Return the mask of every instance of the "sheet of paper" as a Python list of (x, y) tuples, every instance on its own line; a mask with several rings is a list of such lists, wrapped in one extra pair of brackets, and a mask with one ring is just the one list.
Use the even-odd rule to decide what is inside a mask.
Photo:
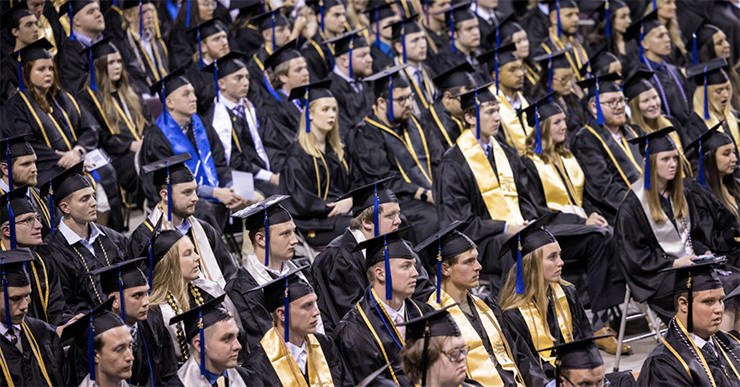
[(255, 200), (254, 186), (253, 175), (250, 173), (236, 170), (232, 170), (232, 177), (233, 185), (232, 187), (237, 195), (249, 200)]
[(91, 171), (96, 170), (110, 163), (110, 159), (106, 153), (102, 150), (98, 148), (86, 153), (84, 157), (84, 163), (86, 171), (90, 172)]

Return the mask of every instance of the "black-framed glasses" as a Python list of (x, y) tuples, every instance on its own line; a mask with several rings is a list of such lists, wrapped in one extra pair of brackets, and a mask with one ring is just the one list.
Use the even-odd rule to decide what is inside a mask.
[(600, 101), (601, 103), (602, 104), (612, 109), (614, 109), (620, 106), (621, 105), (626, 105), (628, 101), (626, 98), (622, 97), (623, 98), (616, 98), (606, 101)]
[(41, 217), (38, 215), (34, 215), (22, 220), (16, 220), (15, 225), (16, 223), (16, 227), (20, 225), (28, 226), (29, 227), (33, 227), (36, 221), (41, 222)]
[(415, 95), (413, 92), (409, 94), (408, 95), (395, 98), (393, 98), (393, 101), (399, 103), (399, 104), (403, 104), (410, 103), (413, 99)]
[(574, 383), (566, 376), (562, 373), (560, 375), (567, 381), (570, 386), (579, 387), (604, 387), (606, 384), (606, 380), (607, 379), (603, 378), (595, 383), (589, 382), (578, 384)]
[(463, 346), (454, 348), (447, 351), (441, 351), (450, 361), (454, 363), (463, 361), (466, 357), (469, 350), (468, 344)]

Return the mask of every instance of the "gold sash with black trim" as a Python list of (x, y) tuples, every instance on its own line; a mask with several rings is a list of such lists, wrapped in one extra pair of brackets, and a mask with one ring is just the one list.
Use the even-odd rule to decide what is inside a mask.
[(568, 213), (574, 213), (583, 217), (587, 217), (582, 207), (582, 199), (585, 180), (585, 175), (577, 161), (573, 156), (568, 157), (564, 157), (560, 155), (555, 155), (560, 161), (560, 166), (556, 165), (552, 162), (546, 163), (536, 154), (529, 156), (536, 168), (542, 185), (548, 207), (551, 209)]
[[(366, 122), (376, 127), (398, 139), (402, 143), (413, 159), (421, 172), (428, 182), (432, 184), (433, 180), (431, 164), (431, 159), (424, 131), (416, 118), (411, 115), (411, 119), (419, 133), (426, 157), (426, 166), (421, 163), (414, 148), (407, 130), (404, 130), (402, 137), (389, 127), (369, 117), (364, 118)], [(398, 158), (396, 158), (397, 165), (405, 181), (410, 182), (408, 175), (402, 168)]]
[[(585, 125), (584, 128), (597, 138), (608, 155), (625, 183), (627, 187), (631, 187), (631, 183), (622, 169), (619, 163), (612, 152), (608, 145), (595, 129), (589, 125)], [(636, 162), (632, 154), (630, 148), (626, 144), (624, 137), (622, 135), (622, 143), (617, 142), (620, 147), (627, 157), (632, 163), (638, 171), (642, 171), (640, 164)], [(636, 133), (630, 128), (635, 137), (638, 137)]]
[(306, 367), (309, 381), (308, 384), (295, 360), (291, 355), (284, 341), (277, 332), (277, 328), (274, 327), (267, 331), (260, 342), (270, 362), (282, 385), (288, 387), (334, 386), (329, 366), (320, 344), (314, 335), (310, 334), (306, 336), (305, 342), (307, 353), (307, 358)]
[[(500, 105), (499, 113), (501, 117), (501, 121), (503, 130), (508, 143), (517, 150), (520, 155), (526, 154), (527, 146), (526, 141), (528, 136), (534, 129), (528, 125), (523, 115), (521, 120), (515, 109), (511, 106), (503, 92), (499, 89), (497, 94), (495, 85), (490, 85), (489, 90), (492, 94), (497, 95)], [(521, 102), (521, 110), (528, 108), (529, 104), (520, 92), (516, 92)]]
[[(518, 308), (528, 328), (532, 341), (542, 360), (549, 362), (554, 365), (555, 357), (551, 351), (540, 351), (541, 349), (550, 348), (554, 345), (553, 341), (546, 318), (543, 318), (533, 302), (529, 302), (527, 306)], [(553, 301), (560, 331), (564, 342), (573, 342), (573, 332), (572, 317), (569, 304), (564, 291), (559, 283), (551, 283), (550, 286), (554, 297)]]

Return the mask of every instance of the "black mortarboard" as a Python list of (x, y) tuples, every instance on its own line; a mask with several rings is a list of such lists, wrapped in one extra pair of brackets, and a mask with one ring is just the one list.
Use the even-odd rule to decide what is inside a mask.
[(625, 81), (623, 85), (624, 96), (630, 100), (638, 96), (642, 93), (655, 87), (649, 81), (653, 76), (655, 72), (642, 68), (640, 68), (630, 75)]
[(522, 261), (523, 257), (540, 248), (548, 244), (557, 242), (555, 237), (549, 232), (545, 226), (556, 216), (557, 212), (551, 212), (537, 219), (522, 229), (515, 235), (511, 236), (501, 247), (499, 256), (502, 257), (510, 251), (516, 254), (516, 273), (515, 292), (518, 294), (524, 294), (525, 288)]
[(494, 82), (498, 93), (499, 87), (499, 68), (509, 63), (519, 60), (520, 59), (515, 56), (516, 46), (513, 42), (494, 49), (490, 51), (483, 53), (477, 57), (478, 61), (486, 65), (489, 73), (494, 72)]
[(521, 31), (526, 31), (519, 23), (517, 18), (516, 13), (511, 13), (498, 24), (498, 28), (499, 40), (496, 41), (497, 45), (506, 38), (511, 36), (515, 33)]
[(694, 141), (685, 147), (683, 151), (688, 152), (693, 149), (697, 149), (699, 161), (697, 181), (705, 187), (707, 186), (706, 183), (704, 168), (704, 154), (715, 150), (721, 146), (734, 143), (733, 139), (726, 133), (718, 131), (724, 122), (725, 121), (721, 121), (703, 133)]
[(167, 158), (150, 163), (141, 167), (143, 174), (153, 173), (153, 184), (157, 187), (167, 186), (168, 195), (168, 221), (172, 221), (172, 185), (194, 181), (195, 179), (191, 171), (185, 162), (191, 159), (189, 153), (181, 153)]
[(402, 238), (402, 236), (408, 229), (407, 227), (366, 240), (358, 244), (352, 251), (357, 251), (366, 250), (365, 268), (368, 269), (377, 263), (385, 261), (386, 283), (386, 299), (392, 298), (392, 280), (390, 268), (390, 259), (415, 259), (416, 255)]
[(249, 206), (232, 215), (233, 217), (244, 218), (244, 225), (246, 230), (251, 231), (255, 231), (264, 228), (265, 238), (265, 266), (269, 265), (269, 249), (270, 245), (269, 230), (270, 226), (292, 221), (291, 215), (280, 203), (290, 197), (289, 195), (272, 195), (264, 200)]
[[(415, 246), (414, 251), (418, 253), (424, 250), (428, 250), (428, 254), (423, 255), (428, 259), (427, 265), (436, 267), (436, 291), (437, 303), (441, 303), (441, 266), (443, 261), (451, 259), (460, 254), (476, 248), (476, 244), (467, 236), (459, 231), (466, 223), (456, 220), (429, 237)], [(436, 253), (432, 252), (436, 249)]]
[(12, 56), (16, 58), (18, 62), (17, 65), (17, 75), (18, 87), (20, 91), (25, 91), (25, 87), (22, 68), (23, 64), (40, 59), (51, 59), (52, 56), (49, 50), (54, 46), (49, 41), (44, 38), (41, 38), (13, 53)]
[(526, 114), (526, 120), (528, 125), (535, 128), (536, 132), (534, 153), (540, 154), (542, 150), (541, 130), (540, 123), (549, 118), (559, 113), (563, 113), (563, 111), (559, 104), (553, 101), (554, 92), (553, 92), (530, 104), (527, 108), (520, 110), (519, 115)]
[(715, 268), (726, 261), (724, 257), (714, 257), (686, 266), (676, 267), (672, 267), (662, 270), (662, 272), (675, 271), (675, 276), (673, 294), (676, 295), (686, 292), (688, 300), (687, 327), (687, 331), (691, 333), (693, 330), (693, 293), (706, 290), (719, 289), (724, 288)]
[(306, 265), (294, 269), (285, 275), (250, 290), (251, 291), (263, 290), (264, 305), (268, 312), (272, 313), (281, 306), (285, 306), (284, 338), (285, 342), (289, 342), (290, 312), (290, 303), (314, 292), (310, 284), (297, 275), (310, 265)]
[(186, 340), (190, 343), (198, 334), (200, 337), (200, 344), (199, 348), (200, 356), (200, 371), (201, 375), (205, 375), (205, 329), (219, 322), (233, 318), (222, 304), (225, 297), (225, 293), (200, 305), (195, 306), (188, 311), (175, 316), (170, 319), (169, 325), (176, 324), (182, 322), (184, 326), (186, 335)]
[(640, 19), (632, 23), (627, 29), (624, 35), (624, 39), (628, 41), (636, 38), (639, 49), (639, 58), (644, 58), (644, 49), (642, 45), (642, 41), (647, 34), (653, 29), (663, 25), (658, 19), (657, 10), (654, 10)]
[[(71, 194), (82, 189), (92, 187), (90, 181), (83, 173), (83, 162), (81, 162), (51, 178), (48, 182), (44, 182), (40, 188), (42, 197), (48, 194), (52, 194), (53, 200), (57, 203)], [(50, 206), (51, 210), (55, 206)]]
[(28, 191), (29, 187), (25, 185), (6, 193), (0, 197), (0, 225), (7, 221), (9, 222), (10, 240), (10, 245), (11, 249), (16, 249), (16, 243), (15, 217), (23, 214), (36, 212), (33, 206), (26, 195)]
[(549, 351), (553, 351), (558, 360), (556, 364), (557, 369), (556, 373), (559, 374), (561, 370), (581, 370), (592, 369), (603, 365), (604, 363), (600, 353), (594, 341), (603, 338), (614, 336), (610, 334), (595, 336), (569, 342), (557, 344), (553, 346), (539, 350), (539, 352)]
[(368, 43), (362, 34), (358, 33), (362, 30), (355, 29), (357, 30), (350, 31), (333, 38), (326, 41), (327, 44), (333, 44), (334, 50), (334, 56), (337, 57), (349, 53), (349, 77), (354, 79), (354, 74), (352, 60), (352, 50), (364, 47), (368, 47)]
[(112, 53), (119, 52), (118, 48), (112, 43), (110, 37), (105, 37), (84, 50), (85, 54), (88, 57), (89, 85), (92, 90), (98, 90), (94, 65), (94, 60)]
[(603, 125), (606, 121), (601, 107), (600, 94), (604, 93), (621, 92), (622, 88), (614, 82), (622, 78), (617, 72), (601, 75), (595, 75), (577, 82), (577, 83), (586, 93), (586, 100), (593, 96), (595, 100), (596, 114), (596, 124)]
[[(716, 33), (722, 31), (716, 26), (710, 24), (708, 20), (703, 20), (703, 22), (696, 31), (697, 32), (692, 33), (692, 65), (697, 65), (699, 60), (698, 53), (706, 44), (713, 48), (714, 46), (714, 40), (713, 38)], [(710, 53), (714, 54), (714, 50), (711, 48)]]
[(319, 25), (322, 32), (325, 32), (325, 24), (324, 20), (325, 16), (325, 12), (329, 10), (333, 7), (339, 5), (345, 5), (341, 0), (306, 0), (306, 5), (312, 8), (319, 17)]
[(149, 281), (139, 267), (147, 257), (141, 257), (120, 262), (116, 264), (97, 269), (91, 272), (91, 274), (100, 276), (99, 280), (103, 293), (108, 295), (114, 292), (119, 292), (119, 302), (121, 319), (125, 321), (126, 317), (125, 310), (125, 303), (123, 295), (123, 291), (129, 288), (147, 285)]
[(548, 10), (550, 14), (554, 12), (556, 13), (557, 37), (560, 38), (562, 34), (562, 25), (560, 15), (561, 9), (574, 8), (578, 8), (578, 6), (574, 0), (545, 0), (541, 2), (548, 4)]
[(553, 73), (555, 69), (570, 69), (571, 65), (566, 56), (567, 50), (563, 50), (551, 53), (546, 53), (538, 55), (533, 58), (534, 62), (538, 63), (541, 69), (539, 74), (542, 76), (547, 76), (548, 93), (552, 91)]
[(330, 90), (331, 82), (331, 78), (319, 81), (296, 87), (292, 89), (289, 95), (289, 100), (297, 99), (302, 101), (303, 113), (305, 117), (305, 129), (306, 133), (310, 133), (310, 113), (309, 104), (313, 101), (324, 98), (334, 98), (333, 94)]
[(201, 42), (209, 37), (222, 32), (228, 32), (228, 28), (218, 18), (212, 18), (187, 30), (191, 37), (196, 43), (198, 52), (199, 63), (199, 69), (202, 69), (204, 66), (202, 52), (202, 46)]
[[(4, 316), (7, 329), (12, 326), (12, 319), (9, 302), (8, 293), (8, 287), (24, 287), (30, 285), (30, 280), (25, 268), (26, 263), (33, 260), (33, 256), (30, 250), (26, 248), (19, 248), (21, 249), (7, 250), (0, 251), (0, 268), (2, 276), (2, 285), (5, 314)], [(15, 335), (14, 330), (10, 329), (9, 332), (11, 335)]]
[(291, 24), (284, 14), (281, 13), (281, 6), (272, 10), (263, 13), (256, 16), (251, 19), (251, 22), (257, 26), (259, 31), (261, 32), (265, 30), (271, 29), (271, 36), (272, 50), (277, 49), (276, 45), (275, 28), (281, 26), (287, 26)]
[(161, 78), (150, 86), (150, 91), (152, 95), (159, 93), (161, 100), (164, 106), (166, 100), (166, 96), (183, 86), (190, 84), (190, 83), (184, 76), (185, 70), (184, 66), (171, 72), (167, 75)]
[(137, 7), (141, 4), (154, 3), (154, 1), (152, 0), (119, 0), (119, 8), (122, 10), (130, 9), (136, 7)]
[(409, 87), (408, 81), (398, 72), (406, 67), (406, 64), (399, 64), (376, 73), (366, 78), (364, 81), (373, 82), (375, 98), (379, 98), (384, 92), (388, 91), (388, 118), (390, 122), (394, 122), (393, 103), (393, 89), (396, 88)]
[(281, 64), (291, 60), (295, 58), (301, 57), (300, 51), (298, 51), (297, 40), (293, 39), (282, 46), (278, 48), (269, 56), (265, 60), (264, 64), (265, 68), (269, 68), (273, 70)]
[(455, 52), (457, 49), (455, 45), (455, 26), (457, 23), (476, 18), (476, 15), (469, 10), (471, 4), (470, 0), (453, 5), (447, 9), (439, 12), (445, 14), (445, 21), (450, 31), (450, 42), (452, 51)]
[(622, 8), (629, 7), (626, 3), (621, 0), (607, 0), (602, 2), (591, 14), (595, 16), (599, 20), (603, 20), (605, 23), (605, 36), (608, 40), (611, 38), (612, 28), (612, 13), (617, 10)]
[[(164, 257), (167, 253), (181, 238), (186, 236), (175, 229), (168, 229), (166, 230), (157, 230), (150, 241), (151, 245), (151, 269), (153, 270), (156, 266)], [(148, 252), (148, 244), (146, 247)]]
[(1, 140), (0, 141), (0, 160), (4, 160), (8, 167), (8, 186), (12, 188), (13, 186), (12, 160), (15, 158), (35, 154), (33, 148), (26, 138), (26, 135), (16, 135), (18, 136), (7, 137)]
[(25, 1), (19, 1), (11, 8), (2, 14), (1, 20), (3, 26), (9, 30), (14, 28), (18, 28), (20, 24), (20, 20), (25, 17), (33, 15), (27, 8)]
[(592, 54), (589, 58), (586, 64), (583, 65), (579, 70), (579, 75), (584, 76), (592, 74), (602, 75), (608, 73), (610, 65), (615, 62), (619, 62), (619, 58), (618, 58), (608, 50), (606, 45), (602, 45), (602, 47)]
[(394, 7), (397, 3), (396, 1), (378, 0), (372, 0), (370, 4), (366, 8), (363, 12), (368, 15), (369, 18), (372, 22), (377, 24), (380, 20), (383, 20), (387, 18), (392, 17), (397, 15), (395, 7)]
[(646, 190), (651, 188), (649, 160), (651, 153), (656, 154), (660, 152), (675, 150), (676, 146), (669, 134), (676, 129), (671, 126), (669, 126), (640, 137), (629, 139), (628, 142), (638, 144), (640, 152), (645, 159), (644, 164), (644, 185)]
[(697, 85), (703, 86), (704, 100), (703, 118), (707, 121), (710, 117), (709, 110), (709, 105), (708, 86), (722, 84), (729, 82), (729, 78), (723, 68), (727, 66), (727, 62), (725, 58), (715, 58), (707, 62), (690, 67), (687, 71), (687, 78), (692, 78)]
[(492, 83), (487, 83), (459, 95), (461, 107), (463, 111), (467, 110), (474, 107), (476, 116), (476, 139), (480, 139), (480, 105), (487, 102), (498, 101), (489, 88)]
[(375, 232), (374, 236), (378, 236), (378, 209), (376, 206), (387, 203), (397, 203), (398, 200), (396, 196), (387, 186), (390, 180), (394, 179), (396, 176), (391, 176), (357, 188), (341, 196), (338, 200), (342, 200), (348, 198), (352, 198), (353, 202), (352, 213), (352, 217), (357, 217), (365, 210), (371, 207), (375, 207), (374, 226)]
[[(245, 55), (236, 51), (232, 51), (201, 69), (201, 71), (207, 72), (213, 74), (214, 85), (216, 90), (219, 90), (218, 83), (218, 79), (229, 75), (244, 68), (247, 68), (247, 63)], [(216, 92), (217, 101), (220, 101), (220, 92)]]
[(90, 4), (95, 3), (95, 0), (70, 0), (63, 4), (59, 8), (59, 15), (67, 14), (69, 19), (69, 26), (70, 31), (69, 36), (70, 40), (76, 40), (73, 29), (74, 23), (73, 19), (75, 15), (79, 12), (85, 7)]
[(386, 28), (392, 28), (392, 39), (395, 40), (402, 39), (400, 38), (405, 37), (406, 34), (410, 34), (423, 31), (418, 22), (418, 14), (412, 14), (411, 16), (404, 18), (385, 27)]
[(474, 75), (474, 70), (468, 61), (462, 61), (458, 64), (450, 67), (443, 70), (432, 79), (440, 91), (446, 91), (458, 87), (472, 88), (475, 84)]

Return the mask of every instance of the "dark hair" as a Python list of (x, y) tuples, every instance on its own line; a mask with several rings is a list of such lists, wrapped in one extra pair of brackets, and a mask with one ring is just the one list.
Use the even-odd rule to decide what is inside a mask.
[(738, 208), (731, 203), (722, 193), (721, 187), (723, 182), (730, 195), (737, 199), (740, 199), (740, 184), (736, 179), (734, 174), (726, 175), (720, 179), (718, 168), (717, 170), (716, 156), (718, 148), (704, 153), (704, 168), (707, 187), (712, 194), (737, 218), (739, 217)]
[[(410, 87), (410, 85), (406, 78), (400, 77), (396, 78), (394, 77), (392, 85), (393, 85), (393, 89), (405, 88)], [(376, 98), (389, 99), (389, 94), (387, 84), (381, 88), (376, 87)]]
[[(712, 41), (704, 43), (698, 51), (698, 60), (700, 63), (704, 63), (716, 58), (717, 58), (715, 47), (713, 40), (715, 32), (711, 37)], [(727, 58), (727, 65), (724, 69), (729, 78), (734, 91), (740, 90), (740, 76), (735, 69), (736, 66), (732, 57)], [(740, 96), (737, 92), (730, 94), (730, 101), (733, 108), (740, 109)]]

